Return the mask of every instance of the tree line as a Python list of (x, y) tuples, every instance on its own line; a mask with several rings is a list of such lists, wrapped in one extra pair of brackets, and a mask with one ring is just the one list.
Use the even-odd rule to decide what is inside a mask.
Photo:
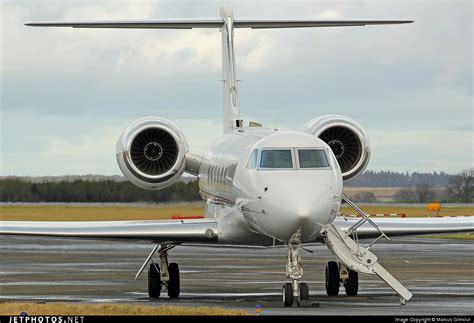
[[(88, 174), (83, 180), (76, 177), (66, 177), (58, 179), (39, 180), (35, 178), (8, 177), (0, 178), (0, 202), (138, 202), (155, 203), (189, 201), (200, 201), (198, 181), (185, 178), (163, 190), (145, 190), (137, 187), (120, 177), (115, 178), (95, 176), (91, 180)], [(451, 175), (444, 173), (417, 173), (407, 174), (381, 171), (381, 172), (368, 171), (354, 180), (349, 182), (350, 186), (369, 187), (401, 187), (393, 196), (394, 201), (409, 203), (422, 203), (434, 201), (451, 202), (462, 202), (466, 203), (474, 201), (474, 168), (469, 168), (455, 175)], [(360, 192), (351, 197), (357, 202), (377, 202), (376, 196), (369, 189), (365, 192)]]
[[(467, 203), (474, 202), (474, 167), (463, 171), (455, 175), (438, 176), (440, 174), (431, 174), (434, 176), (427, 176), (430, 174), (415, 174), (414, 176), (406, 175), (405, 178), (409, 181), (400, 181), (401, 188), (392, 195), (392, 200), (396, 202), (411, 203), (446, 202), (456, 202)], [(376, 195), (368, 187), (366, 191), (362, 191), (351, 194), (350, 197), (354, 202), (378, 202)], [(360, 177), (381, 176), (383, 173), (368, 172), (369, 174), (365, 174)], [(397, 177), (402, 174), (388, 172), (390, 177)], [(443, 178), (447, 180), (446, 184), (440, 185), (439, 181)], [(437, 182), (437, 185), (432, 184)]]
[(200, 200), (197, 181), (187, 182), (178, 182), (162, 190), (147, 190), (139, 188), (129, 182), (108, 180), (88, 181), (83, 180), (35, 183), (19, 178), (6, 178), (0, 180), (0, 201), (3, 202), (141, 202), (156, 203), (186, 201), (195, 201)]
[(347, 183), (346, 186), (355, 187), (402, 187), (415, 186), (421, 183), (427, 183), (432, 186), (447, 186), (450, 182), (457, 175), (453, 175), (443, 172), (423, 173), (415, 172), (407, 173), (388, 171), (373, 171), (369, 170)]
[(414, 185), (410, 185), (399, 190), (394, 196), (395, 199), (402, 202), (411, 203), (424, 203), (432, 201), (439, 201), (456, 202), (469, 203), (474, 201), (474, 168), (464, 170), (458, 174), (451, 177), (449, 181), (442, 191), (442, 193), (437, 192), (432, 184), (428, 182), (421, 182)]

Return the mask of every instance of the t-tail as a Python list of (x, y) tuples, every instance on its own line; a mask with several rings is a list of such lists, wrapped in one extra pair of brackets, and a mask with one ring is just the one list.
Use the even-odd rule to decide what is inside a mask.
[(219, 28), (222, 35), (223, 94), (224, 122), (223, 126), (225, 134), (226, 133), (243, 127), (243, 122), (240, 116), (236, 74), (236, 64), (233, 37), (234, 37), (234, 28), (246, 28), (259, 29), (319, 27), (339, 27), (356, 26), (377, 25), (400, 24), (411, 23), (414, 21), (408, 20), (324, 20), (302, 19), (291, 20), (285, 19), (280, 20), (244, 19), (235, 19), (232, 10), (230, 6), (225, 6), (220, 9), (220, 18), (202, 19), (185, 19), (130, 21), (52, 22), (34, 22), (26, 23), (27, 26), (52, 27), (95, 28), (122, 28), (145, 29), (181, 29), (204, 28)]

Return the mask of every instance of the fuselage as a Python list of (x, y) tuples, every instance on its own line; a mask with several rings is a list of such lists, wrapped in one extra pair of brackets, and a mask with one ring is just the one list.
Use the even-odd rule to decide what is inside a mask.
[[(200, 192), (206, 203), (206, 217), (235, 217), (230, 222), (238, 232), (239, 221), (245, 222), (251, 231), (265, 237), (285, 243), (301, 227), (301, 240), (305, 242), (313, 241), (318, 238), (322, 226), (333, 221), (340, 207), (343, 183), (340, 168), (332, 151), (327, 144), (318, 138), (304, 132), (284, 131), (262, 128), (245, 128), (224, 135), (210, 145), (204, 155), (199, 171), (199, 182)], [(218, 207), (232, 210), (222, 213), (215, 211)], [(229, 227), (229, 218), (225, 220)]]

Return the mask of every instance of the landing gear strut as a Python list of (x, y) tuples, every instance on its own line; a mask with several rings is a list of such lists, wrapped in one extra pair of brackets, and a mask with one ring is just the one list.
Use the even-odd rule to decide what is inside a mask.
[(301, 248), (301, 228), (299, 228), (291, 238), (288, 245), (288, 250), (286, 266), (286, 276), (291, 279), (291, 283), (285, 283), (282, 289), (283, 305), (290, 307), (292, 305), (295, 298), (299, 307), (302, 301), (309, 300), (309, 289), (307, 284), (299, 281), (303, 276), (303, 271), (300, 252)]
[(180, 275), (178, 263), (168, 263), (168, 251), (175, 246), (161, 245), (159, 251), (158, 249), (161, 266), (154, 262), (153, 261), (152, 256), (157, 250), (159, 246), (157, 245), (150, 254), (136, 276), (136, 279), (143, 270), (147, 263), (151, 260), (148, 272), (148, 293), (151, 299), (160, 297), (162, 288), (167, 289), (168, 296), (171, 298), (175, 298), (179, 297), (180, 291)]

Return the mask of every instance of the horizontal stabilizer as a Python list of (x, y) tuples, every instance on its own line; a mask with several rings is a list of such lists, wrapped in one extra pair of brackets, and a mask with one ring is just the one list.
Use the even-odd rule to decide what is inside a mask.
[(338, 27), (355, 26), (378, 25), (398, 24), (411, 23), (414, 21), (408, 20), (236, 20), (234, 23), (235, 28), (251, 28), (255, 29), (276, 28), (294, 28), (317, 27)]
[[(225, 24), (222, 19), (217, 18), (215, 19), (206, 19), (202, 20), (190, 19), (186, 19), (138, 21), (95, 21), (89, 22), (85, 21), (81, 22), (33, 22), (25, 23), (26, 26), (43, 27), (62, 27), (85, 28), (120, 28), (143, 29), (181, 29), (204, 28), (220, 28)], [(234, 20), (233, 24), (235, 28), (251, 28), (255, 29), (276, 28), (294, 28), (317, 27), (334, 27), (357, 26), (398, 24), (411, 23), (414, 21), (408, 20)]]
[(166, 20), (150, 21), (107, 21), (59, 22), (33, 22), (25, 23), (26, 26), (43, 27), (62, 27), (85, 28), (119, 28), (152, 29), (180, 29), (203, 28), (218, 28), (223, 26), (223, 20), (218, 18), (213, 19), (200, 20), (192, 19)]

